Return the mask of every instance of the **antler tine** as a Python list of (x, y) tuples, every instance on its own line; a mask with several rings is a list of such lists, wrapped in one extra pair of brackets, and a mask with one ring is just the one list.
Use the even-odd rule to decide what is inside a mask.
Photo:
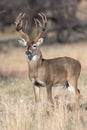
[(41, 28), (41, 33), (40, 31), (34, 41), (37, 42), (38, 40), (41, 36), (45, 30), (46, 28), (47, 22), (47, 18), (45, 14), (43, 13), (39, 13), (37, 14), (41, 17), (42, 21), (42, 24), (41, 21), (36, 18), (37, 19), (34, 19), (36, 25), (37, 27), (37, 23)]
[(25, 32), (28, 28), (28, 21), (26, 21), (25, 25), (24, 29), (25, 27)]
[(42, 18), (43, 22), (43, 26), (45, 27), (47, 23), (47, 19), (46, 15), (42, 12), (37, 14)]
[(27, 31), (28, 24), (27, 20), (24, 25), (24, 23), (25, 13), (20, 13), (16, 19), (16, 23), (15, 21), (16, 26), (16, 30), (24, 37), (28, 44), (30, 40), (30, 39), (28, 35), (26, 29)]
[(17, 17), (15, 22), (16, 26), (16, 30), (19, 31), (22, 29), (23, 29), (23, 21), (25, 14), (26, 13), (20, 13)]
[(24, 13), (20, 13), (17, 17), (16, 20), (19, 20), (23, 14)]
[(36, 21), (42, 29), (43, 26), (40, 21), (36, 18)]
[(15, 24), (16, 23), (20, 23), (21, 21), (21, 19), (22, 21), (25, 15), (25, 13), (21, 13), (17, 16)]
[(41, 13), (44, 17), (44, 18), (47, 23), (47, 18), (45, 14), (42, 12)]
[(38, 21), (34, 18), (35, 25), (37, 30), (37, 34), (39, 32), (37, 22)]

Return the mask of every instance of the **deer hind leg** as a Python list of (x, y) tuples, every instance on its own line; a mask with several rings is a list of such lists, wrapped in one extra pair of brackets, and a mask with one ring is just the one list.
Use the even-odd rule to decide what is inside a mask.
[(47, 91), (47, 99), (48, 103), (52, 103), (53, 105), (52, 93), (52, 86), (48, 86), (46, 87)]
[(79, 105), (80, 90), (77, 88), (77, 81), (76, 80), (72, 80), (68, 82), (68, 86), (69, 84), (68, 89), (68, 90), (74, 94), (75, 98), (74, 109), (73, 107), (74, 110), (78, 109)]

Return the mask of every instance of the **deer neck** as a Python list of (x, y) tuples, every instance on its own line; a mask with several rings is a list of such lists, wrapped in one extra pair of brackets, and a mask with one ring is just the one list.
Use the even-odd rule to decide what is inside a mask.
[(33, 71), (36, 70), (34, 71), (38, 70), (38, 69), (42, 64), (42, 59), (43, 61), (42, 55), (40, 51), (39, 51), (35, 54), (37, 55), (33, 55), (35, 56), (31, 59), (33, 60), (28, 60), (28, 62), (29, 70)]

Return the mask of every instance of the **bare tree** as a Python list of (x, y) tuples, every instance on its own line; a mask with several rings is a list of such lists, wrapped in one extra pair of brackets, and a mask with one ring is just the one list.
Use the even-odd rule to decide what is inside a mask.
[[(16, 1), (12, 0), (4, 0), (0, 2), (0, 11), (1, 11), (5, 9), (6, 10), (5, 14), (0, 16), (0, 21), (1, 25), (6, 26), (10, 25), (15, 22), (14, 21), (19, 12), (27, 12), (27, 18), (29, 22), (30, 30), (29, 28), (30, 33), (32, 31), (31, 27), (33, 26), (34, 28), (34, 21), (33, 23), (31, 22), (35, 16), (38, 12), (42, 12), (46, 13), (46, 14), (48, 18), (48, 29), (47, 27), (48, 32), (51, 31), (57, 32), (56, 33), (56, 37), (59, 42), (66, 42), (68, 39), (70, 35), (72, 29), (76, 30), (79, 22), (76, 17), (77, 8), (78, 4), (81, 0), (55, 0), (57, 1), (49, 0), (20, 0)], [(81, 27), (81, 24), (80, 25)]]
[(27, 0), (23, 1), (25, 0), (17, 0), (19, 1), (13, 0), (4, 0), (0, 1), (0, 11), (6, 10), (5, 11), (5, 13), (1, 15), (0, 16), (0, 21), (3, 26), (7, 26), (12, 24), (12, 22), (13, 24), (16, 17), (19, 12), (28, 10), (29, 7), (28, 4)]

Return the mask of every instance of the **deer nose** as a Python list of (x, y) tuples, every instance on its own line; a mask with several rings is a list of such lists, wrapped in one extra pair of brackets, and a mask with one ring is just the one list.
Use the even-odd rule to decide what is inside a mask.
[(26, 52), (27, 56), (28, 54), (32, 54), (32, 51), (31, 50), (27, 50)]

